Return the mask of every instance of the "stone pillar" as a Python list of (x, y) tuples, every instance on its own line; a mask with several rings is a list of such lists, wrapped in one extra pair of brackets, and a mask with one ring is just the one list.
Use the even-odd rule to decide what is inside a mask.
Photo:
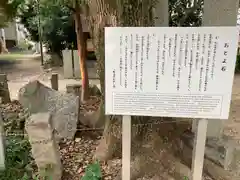
[(153, 10), (153, 12), (155, 19), (155, 26), (160, 27), (168, 27), (169, 23), (169, 16), (168, 11), (169, 9), (168, 4), (168, 0), (161, 0), (157, 2), (156, 6)]
[(57, 73), (53, 73), (51, 76), (51, 88), (57, 91), (58, 91), (58, 74)]

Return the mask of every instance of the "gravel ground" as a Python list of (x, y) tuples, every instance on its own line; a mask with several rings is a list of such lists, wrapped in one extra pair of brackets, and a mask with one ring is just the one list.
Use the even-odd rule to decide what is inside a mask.
[[(84, 174), (85, 170), (87, 166), (88, 165), (94, 162), (94, 155), (95, 149), (98, 144), (98, 140), (100, 139), (100, 136), (95, 136), (94, 138), (94, 134), (90, 139), (89, 134), (88, 135), (84, 135), (80, 138), (77, 138), (73, 141), (69, 141), (65, 142), (60, 145), (61, 150), (60, 150), (62, 158), (64, 170), (64, 174), (62, 180), (79, 180)], [(106, 163), (101, 163), (101, 167), (103, 176), (102, 180), (114, 180), (119, 172), (121, 171), (121, 160), (120, 158), (116, 158), (112, 160), (111, 160)], [(169, 171), (165, 169), (159, 164), (159, 174), (154, 176), (155, 177), (149, 177), (147, 174), (146, 176), (142, 178), (138, 178), (137, 180), (177, 180), (179, 179), (170, 178), (172, 179), (167, 179), (167, 177), (169, 178), (170, 177), (167, 172)], [(204, 175), (203, 180), (213, 180), (213, 179), (206, 175)]]
[[(63, 176), (62, 180), (79, 180), (84, 174), (86, 168), (88, 164), (94, 163), (94, 155), (95, 149), (98, 143), (98, 141), (97, 140), (101, 137), (97, 137), (94, 139), (88, 137), (88, 136), (84, 136), (80, 138), (77, 138), (73, 141), (68, 141), (60, 145), (61, 150), (60, 151), (61, 153), (64, 170)], [(106, 164), (101, 163), (101, 164), (103, 179), (106, 180), (114, 179), (121, 167), (121, 159), (115, 159), (111, 161), (110, 161)]]

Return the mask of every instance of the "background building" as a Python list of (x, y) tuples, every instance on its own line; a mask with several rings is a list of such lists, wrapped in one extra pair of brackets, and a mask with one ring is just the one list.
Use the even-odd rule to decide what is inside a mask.
[(16, 19), (15, 21), (8, 23), (8, 26), (4, 28), (0, 29), (0, 36), (3, 37), (4, 40), (7, 48), (9, 49), (14, 47), (18, 45), (19, 45), (20, 42), (25, 40), (26, 38), (26, 31), (23, 25), (20, 24), (16, 22)]

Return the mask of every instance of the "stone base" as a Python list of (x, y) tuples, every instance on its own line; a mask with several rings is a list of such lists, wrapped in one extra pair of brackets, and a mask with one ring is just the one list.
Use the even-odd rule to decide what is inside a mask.
[[(207, 138), (205, 152), (206, 159), (207, 158), (213, 161), (218, 164), (226, 170), (230, 170), (233, 172), (240, 172), (240, 145), (233, 141), (215, 138)], [(189, 135), (188, 134), (186, 138), (184, 138), (191, 147), (193, 147), (193, 134), (189, 140)]]
[(67, 93), (71, 93), (75, 95), (80, 97), (81, 93), (81, 88), (82, 88), (81, 84), (68, 84), (66, 87), (66, 91)]
[(51, 124), (52, 124), (51, 120), (52, 120), (50, 113), (36, 113), (38, 114), (31, 115), (29, 119), (26, 124), (25, 128), (28, 134), (30, 143), (31, 144), (33, 157), (38, 167), (39, 172), (41, 176), (45, 175), (42, 173), (46, 173), (51, 177), (47, 177), (56, 180), (61, 180), (62, 172), (62, 166), (60, 156), (59, 147), (57, 142), (54, 136), (54, 132)]
[[(66, 89), (67, 93), (71, 93), (77, 95), (75, 96), (80, 96), (81, 94), (82, 85), (80, 84), (68, 84), (66, 87)], [(89, 89), (90, 93), (89, 91), (90, 96), (101, 96), (101, 92), (97, 85), (93, 84), (91, 84), (89, 85)]]
[[(207, 133), (207, 137), (212, 137), (217, 138), (221, 137), (223, 130), (224, 126), (224, 122), (223, 120), (215, 119), (217, 120), (212, 119), (214, 120), (209, 120), (208, 122)], [(193, 120), (192, 125), (192, 132), (194, 133), (196, 132), (197, 124), (197, 120)]]

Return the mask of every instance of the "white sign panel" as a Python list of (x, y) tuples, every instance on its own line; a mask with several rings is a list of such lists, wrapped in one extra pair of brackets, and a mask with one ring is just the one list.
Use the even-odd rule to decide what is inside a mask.
[(179, 117), (224, 119), (228, 119), (237, 50), (238, 32), (236, 27), (175, 27), (109, 27), (105, 29), (105, 71), (106, 75), (105, 79), (106, 89), (106, 114), (124, 115), (157, 116)]

